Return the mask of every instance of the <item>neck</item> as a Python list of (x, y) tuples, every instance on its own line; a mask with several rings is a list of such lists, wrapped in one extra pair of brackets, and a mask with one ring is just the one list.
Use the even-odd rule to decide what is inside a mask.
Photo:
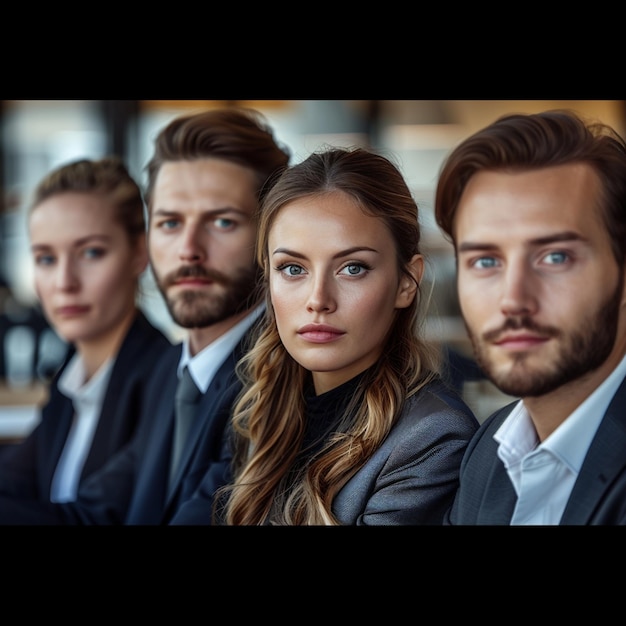
[(624, 356), (624, 350), (614, 350), (606, 361), (598, 368), (570, 382), (565, 384), (551, 392), (537, 397), (524, 397), (524, 404), (529, 413), (538, 435), (540, 441), (544, 441), (557, 428), (609, 377)]
[(103, 334), (84, 340), (80, 340), (75, 342), (76, 349), (82, 358), (86, 369), (86, 382), (91, 378), (108, 359), (117, 354), (135, 318), (137, 310), (132, 308), (117, 325)]
[(253, 307), (228, 318), (206, 327), (198, 327), (189, 329), (189, 345), (191, 356), (194, 356), (222, 336), (236, 325), (253, 311), (255, 307)]

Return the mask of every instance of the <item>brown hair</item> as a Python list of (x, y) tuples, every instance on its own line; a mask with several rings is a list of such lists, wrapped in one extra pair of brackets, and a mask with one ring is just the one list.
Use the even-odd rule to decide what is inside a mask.
[[(224, 518), (229, 524), (336, 524), (332, 509), (333, 499), (340, 489), (377, 450), (397, 420), (408, 397), (415, 393), (430, 379), (438, 365), (437, 349), (422, 340), (419, 325), (427, 304), (422, 301), (418, 284), (418, 296), (408, 308), (399, 309), (379, 361), (366, 372), (335, 431), (325, 443), (323, 449), (293, 478), (293, 465), (302, 445), (305, 418), (304, 389), (307, 371), (288, 354), (280, 339), (267, 288), (267, 305), (259, 339), (240, 363), (239, 371), (246, 384), (234, 411), (233, 424), (236, 432), (235, 483), (231, 487)], [(331, 149), (310, 155), (303, 161), (284, 171), (268, 192), (261, 207), (257, 245), (257, 260), (264, 269), (264, 282), (267, 287), (269, 270), (267, 240), (275, 216), (285, 204), (303, 197), (313, 197), (340, 190), (352, 197), (366, 214), (378, 218), (394, 239), (399, 273), (411, 275), (407, 269), (413, 256), (419, 252), (420, 234), (417, 205), (399, 169), (387, 158), (364, 149)]]
[(30, 208), (31, 214), (37, 206), (50, 197), (67, 192), (87, 193), (101, 196), (109, 201), (115, 209), (116, 219), (126, 230), (131, 240), (140, 235), (145, 236), (145, 224), (144, 205), (140, 187), (131, 176), (121, 159), (117, 157), (106, 157), (99, 160), (80, 159), (61, 166), (48, 173), (35, 188)]
[(213, 157), (229, 161), (249, 168), (256, 172), (258, 180), (258, 197), (262, 196), (266, 181), (277, 170), (285, 168), (289, 163), (290, 152), (285, 146), (277, 142), (271, 128), (261, 113), (251, 109), (237, 108), (213, 109), (176, 118), (160, 131), (155, 140), (154, 154), (146, 167), (148, 178), (146, 193), (146, 201), (150, 209), (156, 179), (162, 165), (169, 161), (193, 160)]
[(460, 199), (467, 183), (474, 174), (483, 170), (527, 170), (579, 162), (588, 163), (596, 172), (602, 184), (602, 195), (598, 200), (612, 243), (612, 252), (620, 266), (626, 259), (626, 143), (615, 130), (603, 123), (586, 121), (572, 111), (554, 110), (533, 114), (508, 114), (467, 138), (454, 148), (442, 165), (435, 195), (435, 215), (438, 226), (454, 242), (454, 220)]

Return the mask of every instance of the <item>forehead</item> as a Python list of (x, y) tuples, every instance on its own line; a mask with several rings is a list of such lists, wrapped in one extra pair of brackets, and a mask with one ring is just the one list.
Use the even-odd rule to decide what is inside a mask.
[[(115, 219), (116, 209), (112, 203), (102, 196), (91, 193), (67, 192), (53, 195), (34, 207), (29, 217), (29, 225), (32, 233), (40, 228), (44, 229), (44, 234), (50, 237), (61, 231), (65, 234), (76, 232), (82, 233), (96, 230), (100, 232), (106, 232), (123, 229), (119, 220)], [(59, 228), (50, 228), (51, 223)]]
[(158, 208), (163, 203), (196, 201), (202, 199), (215, 203), (233, 204), (241, 208), (251, 203), (256, 203), (257, 185), (256, 173), (250, 168), (221, 159), (213, 158), (206, 158), (190, 161), (174, 161), (164, 163), (156, 177), (153, 193), (153, 205)]
[(515, 239), (538, 238), (550, 232), (570, 231), (583, 234), (587, 237), (609, 238), (601, 211), (601, 187), (599, 177), (590, 165), (577, 163), (526, 171), (483, 171), (476, 174), (470, 179), (460, 199), (454, 227), (455, 239), (459, 246), (465, 240), (497, 242), (502, 239)]
[(391, 235), (380, 218), (365, 214), (352, 196), (340, 191), (298, 198), (289, 202), (279, 209), (270, 227), (269, 236), (270, 240), (298, 237), (303, 241), (314, 246), (321, 246), (338, 238), (355, 242), (355, 245), (363, 241), (391, 239)]
[(365, 214), (353, 198), (342, 191), (334, 191), (329, 193), (323, 193), (292, 200), (281, 207), (274, 218), (270, 230), (274, 231), (286, 225), (295, 226), (299, 225), (306, 229), (321, 229), (331, 227), (354, 226), (355, 222), (361, 224), (365, 228), (373, 221), (380, 227), (380, 220)]

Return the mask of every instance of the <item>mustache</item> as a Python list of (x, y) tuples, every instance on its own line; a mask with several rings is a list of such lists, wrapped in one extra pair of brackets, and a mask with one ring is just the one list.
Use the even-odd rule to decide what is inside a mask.
[(226, 286), (230, 284), (230, 278), (217, 270), (209, 269), (196, 265), (191, 266), (184, 266), (164, 276), (163, 283), (166, 287), (175, 284), (178, 280), (188, 278), (199, 278), (209, 280)]
[(524, 329), (541, 335), (547, 337), (554, 337), (559, 335), (559, 329), (551, 326), (543, 326), (536, 323), (530, 317), (524, 316), (519, 317), (510, 317), (506, 319), (504, 323), (500, 328), (484, 333), (483, 337), (487, 341), (496, 341), (506, 330), (519, 330)]

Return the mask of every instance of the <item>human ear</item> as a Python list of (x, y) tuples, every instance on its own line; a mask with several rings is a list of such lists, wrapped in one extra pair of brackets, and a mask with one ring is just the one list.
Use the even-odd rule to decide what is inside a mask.
[(412, 258), (407, 267), (408, 274), (403, 274), (401, 278), (396, 297), (395, 308), (406, 308), (412, 303), (416, 295), (419, 283), (420, 283), (424, 272), (424, 260), (422, 254), (415, 254)]

